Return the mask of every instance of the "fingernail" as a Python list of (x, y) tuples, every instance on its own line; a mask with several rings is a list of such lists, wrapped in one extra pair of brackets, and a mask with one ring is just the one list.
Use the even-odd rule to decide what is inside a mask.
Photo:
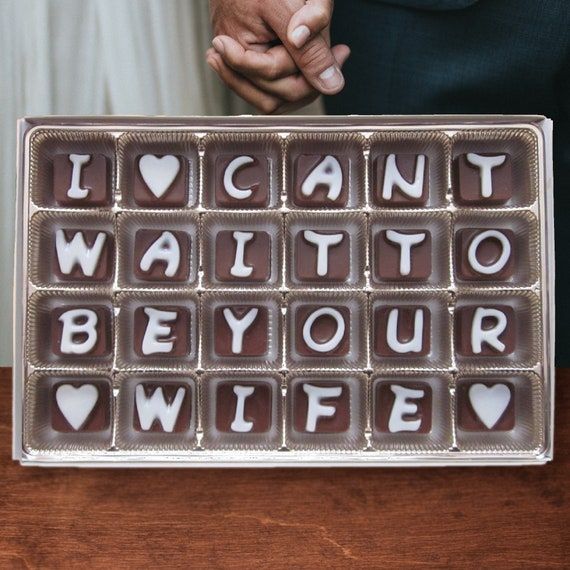
[(343, 84), (343, 79), (342, 75), (336, 66), (333, 65), (328, 68), (319, 75), (319, 79), (325, 89), (332, 90), (340, 88)]
[(223, 41), (219, 38), (217, 37), (212, 40), (212, 44), (218, 53), (223, 54), (225, 49), (225, 47)]
[(302, 47), (310, 36), (310, 32), (309, 28), (305, 25), (301, 25), (296, 27), (291, 34), (291, 42), (298, 48)]
[(213, 70), (218, 73), (218, 69), (217, 64), (214, 58), (210, 57), (206, 59), (207, 63), (211, 68)]

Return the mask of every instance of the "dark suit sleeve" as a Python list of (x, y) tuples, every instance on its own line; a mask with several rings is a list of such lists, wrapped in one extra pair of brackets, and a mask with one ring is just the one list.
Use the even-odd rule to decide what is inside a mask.
[(432, 10), (454, 10), (466, 8), (478, 2), (480, 0), (374, 0), (378, 2), (417, 9)]

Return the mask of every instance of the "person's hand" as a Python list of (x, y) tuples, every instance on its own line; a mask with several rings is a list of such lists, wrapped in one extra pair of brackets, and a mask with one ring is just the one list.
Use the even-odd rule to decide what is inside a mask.
[(348, 46), (340, 45), (330, 48), (328, 28), (332, 11), (332, 0), (309, 0), (306, 4), (301, 0), (209, 0), (214, 32), (213, 49), (207, 50), (207, 62), (233, 90), (264, 113), (282, 112), (305, 105), (317, 97), (319, 93), (332, 94), (341, 90), (345, 83), (340, 69), (350, 52)]

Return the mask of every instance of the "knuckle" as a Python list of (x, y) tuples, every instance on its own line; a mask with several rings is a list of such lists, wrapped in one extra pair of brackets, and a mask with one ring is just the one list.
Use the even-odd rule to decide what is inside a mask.
[(300, 65), (310, 72), (319, 72), (328, 68), (333, 63), (332, 56), (323, 44), (310, 42), (302, 52), (300, 56)]
[(328, 26), (330, 22), (330, 12), (323, 6), (316, 6), (314, 9), (314, 16), (316, 24), (321, 28)]
[(259, 100), (256, 106), (258, 110), (264, 114), (271, 114), (276, 110), (278, 106), (276, 102), (268, 99), (264, 99), (260, 101)]

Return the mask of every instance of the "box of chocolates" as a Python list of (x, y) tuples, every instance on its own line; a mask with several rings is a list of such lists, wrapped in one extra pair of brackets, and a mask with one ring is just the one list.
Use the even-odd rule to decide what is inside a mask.
[(15, 284), (14, 458), (31, 465), (182, 466), (338, 466), (541, 464), (552, 458), (554, 316), (551, 121), (539, 116), (436, 116), (424, 117), (29, 118), (20, 121)]

